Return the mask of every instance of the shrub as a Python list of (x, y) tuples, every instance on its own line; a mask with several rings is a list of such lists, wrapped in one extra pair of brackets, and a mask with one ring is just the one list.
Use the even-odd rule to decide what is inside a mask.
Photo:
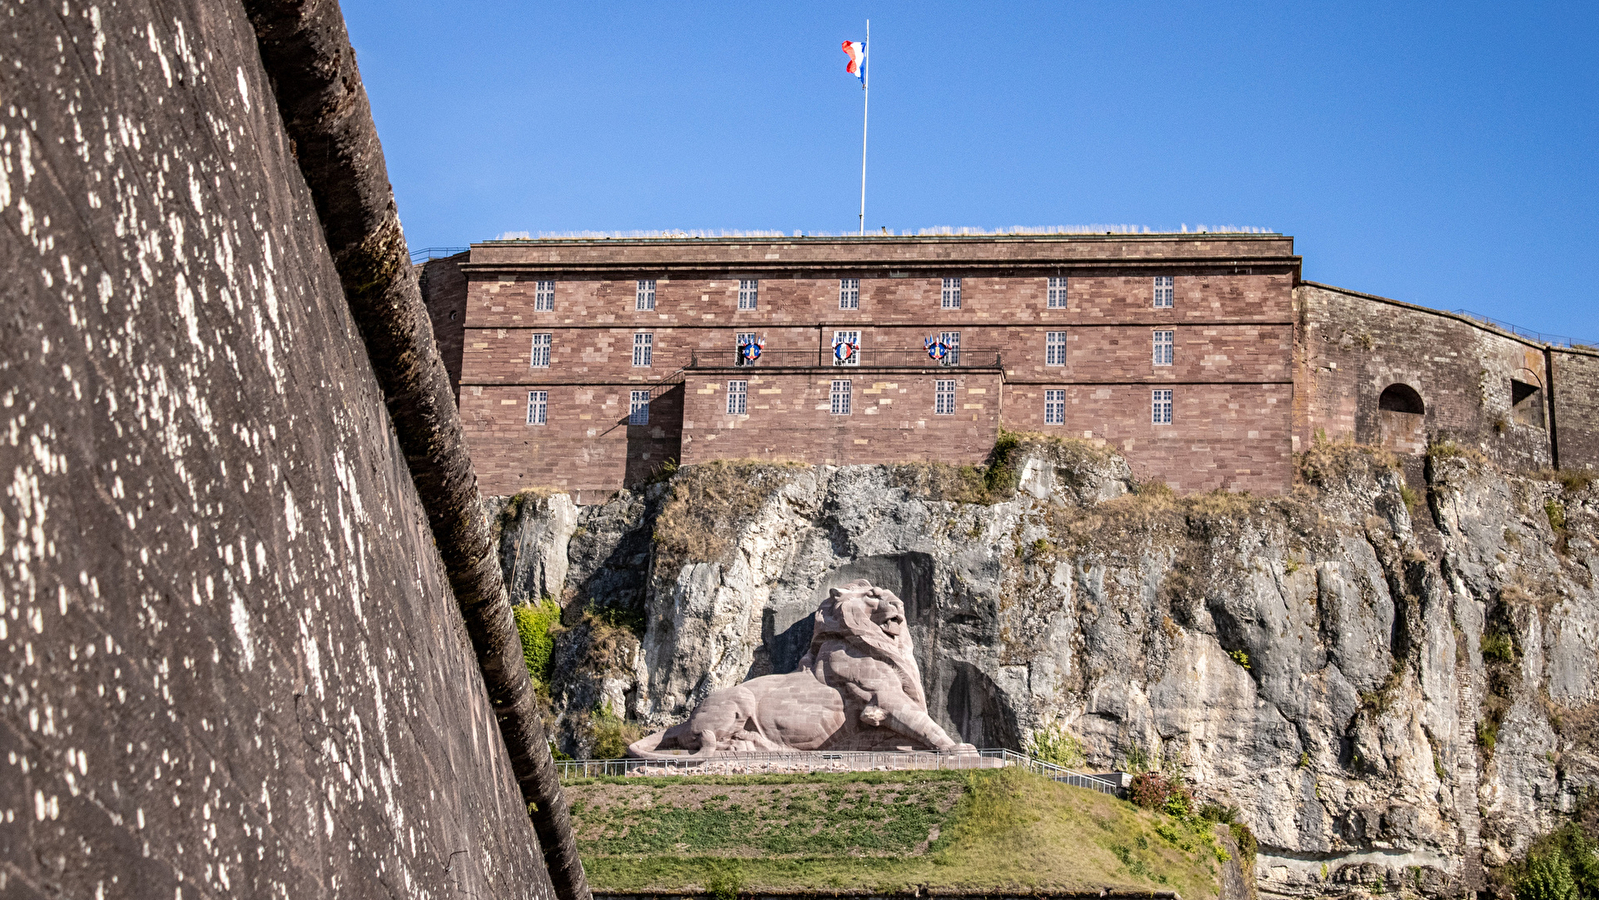
[(1154, 771), (1143, 771), (1134, 776), (1127, 798), (1137, 805), (1150, 809), (1160, 810), (1176, 817), (1187, 817), (1193, 808), (1192, 794), (1178, 780)]
[(1240, 866), (1247, 879), (1253, 879), (1253, 871), (1258, 850), (1258, 840), (1244, 823), (1235, 821), (1228, 823), (1231, 833), (1240, 855)]
[(593, 715), (589, 722), (589, 729), (593, 742), (593, 759), (617, 759), (625, 756), (629, 745), (643, 736), (642, 730), (637, 724), (625, 721), (616, 715), (608, 705), (602, 705)]
[(1515, 882), (1515, 892), (1517, 900), (1575, 900), (1577, 888), (1570, 866), (1559, 847), (1554, 847), (1543, 853), (1529, 853), (1524, 875)]
[(1421, 498), (1419, 494), (1407, 485), (1401, 484), (1399, 490), (1400, 494), (1409, 514), (1414, 517), (1417, 513)]
[(1073, 734), (1057, 725), (1052, 725), (1047, 728), (1034, 731), (1031, 736), (1031, 755), (1035, 758), (1064, 768), (1075, 769), (1085, 765), (1085, 753), (1081, 741)]
[(718, 861), (713, 863), (705, 887), (706, 894), (713, 900), (735, 900), (744, 889), (745, 884), (741, 867), (737, 861)]
[(1510, 663), (1514, 661), (1515, 655), (1514, 644), (1509, 635), (1502, 633), (1484, 634), (1481, 643), (1481, 653), (1484, 660), (1489, 662)]
[(1544, 507), (1546, 515), (1552, 529), (1557, 533), (1564, 532), (1566, 527), (1566, 511), (1564, 505), (1558, 501), (1551, 499), (1545, 502)]
[(1245, 670), (1249, 671), (1251, 667), (1249, 658), (1247, 653), (1240, 649), (1229, 651), (1228, 655), (1240, 666)]
[(512, 608), (523, 650), (523, 654), (530, 676), (541, 691), (548, 691), (553, 640), (551, 629), (560, 622), (561, 607), (552, 600), (546, 599), (536, 604), (520, 604)]

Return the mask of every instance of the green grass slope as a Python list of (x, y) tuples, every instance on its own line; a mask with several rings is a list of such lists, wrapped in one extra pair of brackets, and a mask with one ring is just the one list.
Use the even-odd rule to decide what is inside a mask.
[(970, 772), (917, 772), (790, 776), (594, 779), (566, 784), (590, 885), (597, 891), (704, 890), (723, 897), (741, 891), (890, 891), (924, 886), (942, 891), (1024, 891), (1175, 890), (1186, 900), (1217, 897), (1219, 867), (1226, 859), (1208, 824), (1175, 819), (1093, 791), (1066, 786), (1018, 769)]

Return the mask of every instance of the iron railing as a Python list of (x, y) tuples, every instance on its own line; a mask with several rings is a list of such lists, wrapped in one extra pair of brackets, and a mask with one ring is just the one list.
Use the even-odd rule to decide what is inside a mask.
[[(858, 751), (730, 752), (707, 756), (685, 756), (650, 759), (593, 759), (556, 761), (562, 779), (627, 776), (679, 776), (699, 774), (774, 774), (917, 770), (964, 770), (1016, 766), (1059, 782), (1119, 797), (1125, 796), (1120, 773), (1097, 775), (1083, 774), (1006, 749), (986, 749), (971, 751)], [(737, 773), (727, 772), (731, 767), (743, 770)]]
[(413, 249), (409, 251), (411, 261), (413, 265), (435, 258), (448, 257), (469, 250), (468, 246), (458, 247), (433, 247)]
[(1552, 346), (1561, 346), (1592, 350), (1599, 346), (1599, 341), (1581, 339), (1563, 335), (1543, 333), (1524, 328), (1517, 325), (1464, 309), (1455, 309), (1453, 313), (1475, 320), (1526, 339)]
[(964, 349), (951, 352), (941, 360), (932, 359), (925, 349), (863, 349), (856, 351), (848, 361), (839, 361), (831, 348), (812, 350), (766, 350), (754, 361), (743, 359), (736, 349), (693, 351), (688, 369), (761, 367), (766, 368), (911, 368), (922, 369), (945, 368), (1000, 368), (1002, 364), (1001, 352), (989, 349)]

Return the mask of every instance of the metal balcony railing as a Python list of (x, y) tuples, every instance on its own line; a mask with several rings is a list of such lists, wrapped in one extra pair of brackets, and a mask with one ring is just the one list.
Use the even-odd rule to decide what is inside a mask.
[(989, 349), (965, 349), (953, 351), (942, 360), (935, 360), (923, 349), (859, 349), (848, 361), (838, 361), (831, 348), (813, 350), (766, 350), (754, 361), (742, 359), (737, 350), (694, 350), (688, 369), (761, 367), (768, 368), (922, 368), (1000, 368), (1002, 364), (1001, 352)]
[(775, 774), (915, 770), (955, 770), (1020, 767), (1060, 782), (1124, 798), (1122, 772), (1093, 775), (1076, 772), (1006, 749), (987, 749), (971, 751), (864, 751), (726, 752), (708, 756), (686, 756), (654, 759), (557, 760), (561, 780), (610, 776), (685, 776), (699, 774), (742, 774)]

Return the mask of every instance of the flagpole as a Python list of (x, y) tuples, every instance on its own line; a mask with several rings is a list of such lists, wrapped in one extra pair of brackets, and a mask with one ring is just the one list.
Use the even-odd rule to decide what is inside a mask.
[(864, 237), (864, 221), (866, 178), (867, 131), (869, 108), (869, 76), (870, 72), (869, 53), (869, 36), (870, 24), (868, 19), (866, 23), (866, 39), (863, 43), (862, 73), (863, 93), (863, 133), (862, 156), (861, 198), (860, 209), (860, 236)]

